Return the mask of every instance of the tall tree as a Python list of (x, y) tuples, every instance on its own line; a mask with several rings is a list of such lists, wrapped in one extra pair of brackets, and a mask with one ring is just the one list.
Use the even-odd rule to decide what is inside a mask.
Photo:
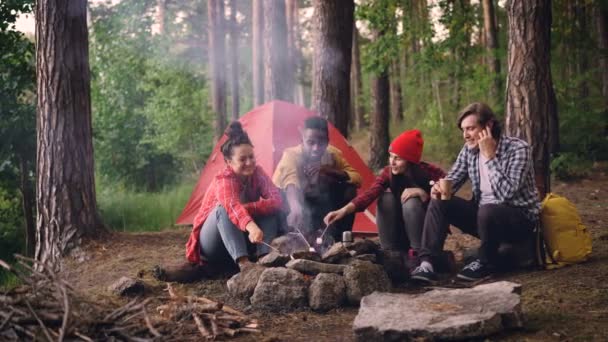
[(390, 110), (392, 119), (398, 122), (401, 122), (403, 118), (403, 107), (401, 85), (401, 69), (399, 60), (395, 60), (391, 63), (390, 70), (390, 74), (389, 78), (390, 84)]
[(557, 149), (558, 133), (556, 97), (554, 93), (550, 67), (550, 37), (552, 17), (550, 0), (513, 0), (508, 3), (507, 10), (509, 22), (507, 95), (506, 114), (506, 133), (511, 136), (519, 137), (528, 142), (531, 147), (537, 186), (542, 197), (550, 191), (550, 181), (549, 172), (550, 154)]
[(290, 65), (290, 69), (294, 71), (294, 92), (293, 97), (296, 104), (304, 106), (304, 89), (301, 81), (302, 75), (301, 75), (303, 67), (303, 60), (300, 49), (299, 14), (298, 0), (286, 0), (286, 15), (288, 34), (288, 55), (289, 53), (288, 61)]
[(493, 97), (497, 97), (500, 92), (500, 65), (497, 53), (498, 46), (497, 31), (497, 26), (495, 18), (494, 0), (483, 0), (482, 3), (483, 8), (484, 28), (483, 30), (485, 34), (484, 39), (487, 55), (487, 64), (494, 78), (494, 82), (491, 90)]
[(158, 26), (158, 31), (160, 35), (164, 35), (166, 30), (165, 31), (166, 9), (166, 0), (157, 0), (156, 17), (157, 15), (156, 22)]
[(264, 103), (264, 41), (263, 37), (264, 27), (264, 21), (263, 0), (253, 0), (252, 9), (252, 57), (253, 73), (252, 71), (253, 79), (253, 97), (254, 105), (258, 106)]
[(95, 188), (91, 117), (88, 37), (85, 0), (38, 0), (36, 8), (36, 35), (37, 115), (37, 203), (36, 260), (54, 266), (59, 266), (60, 257), (66, 254), (79, 245), (83, 236), (95, 236), (102, 226), (97, 210)]
[(350, 76), (353, 20), (354, 22), (354, 0), (333, 1), (313, 0), (314, 13), (313, 36), (313, 85), (312, 108), (318, 111), (323, 116), (329, 119), (344, 136), (348, 136), (348, 128), (350, 97)]
[(286, 4), (284, 0), (279, 0), (275, 1), (263, 1), (264, 17), (264, 71), (265, 75), (264, 80), (264, 97), (265, 101), (278, 100), (292, 101), (293, 93), (293, 71), (290, 67), (287, 50)]
[(354, 126), (357, 131), (361, 130), (366, 125), (365, 120), (365, 111), (363, 101), (363, 93), (361, 71), (360, 51), (359, 42), (359, 33), (354, 19), (353, 21), (352, 48), (351, 75), (351, 117), (354, 118)]
[(601, 3), (596, 9), (596, 18), (598, 42), (598, 46), (600, 50), (599, 68), (601, 77), (601, 87), (605, 105), (608, 105), (608, 4), (603, 5)]
[(239, 116), (239, 89), (238, 74), (239, 70), (238, 55), (239, 28), (237, 23), (236, 16), (237, 9), (236, 4), (236, 0), (229, 0), (230, 14), (229, 24), (230, 26), (230, 51), (231, 79), (231, 120), (237, 120)]
[(212, 109), (215, 113), (214, 128), (214, 137), (217, 141), (222, 135), (226, 126), (226, 79), (225, 56), (225, 34), (224, 23), (225, 19), (224, 8), (224, 0), (208, 0), (207, 4), (208, 8), (209, 51), (212, 97)]
[(389, 134), (388, 122), (389, 120), (389, 78), (386, 71), (372, 77), (372, 87), (374, 98), (374, 109), (371, 116), (370, 141), (370, 152), (369, 167), (373, 170), (379, 170), (386, 165), (388, 158)]

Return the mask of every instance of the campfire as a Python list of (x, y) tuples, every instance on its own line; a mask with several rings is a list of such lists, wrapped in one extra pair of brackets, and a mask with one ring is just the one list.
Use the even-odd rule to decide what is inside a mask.
[[(320, 311), (351, 304), (358, 304), (361, 297), (376, 290), (387, 291), (391, 286), (385, 269), (394, 263), (397, 258), (400, 266), (392, 267), (402, 273), (407, 272), (402, 257), (392, 258), (381, 251), (377, 242), (365, 239), (358, 239), (353, 242), (341, 242), (333, 243), (333, 239), (322, 234), (311, 242), (300, 232), (296, 231), (277, 238), (271, 244), (272, 252), (259, 260), (256, 266), (232, 277), (228, 282), (228, 289), (233, 295), (248, 299), (254, 308), (273, 310), (285, 310), (309, 307)], [(353, 237), (345, 233), (348, 241)]]

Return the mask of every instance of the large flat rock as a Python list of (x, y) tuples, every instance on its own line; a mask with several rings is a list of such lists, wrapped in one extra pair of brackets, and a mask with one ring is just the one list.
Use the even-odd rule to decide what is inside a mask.
[(413, 295), (374, 292), (361, 300), (361, 306), (353, 324), (353, 328), (357, 341), (396, 341), (420, 339), (425, 340), (461, 340), (487, 336), (508, 329), (522, 327), (524, 320), (520, 302), (521, 285), (506, 281), (502, 281), (464, 289), (440, 289)]

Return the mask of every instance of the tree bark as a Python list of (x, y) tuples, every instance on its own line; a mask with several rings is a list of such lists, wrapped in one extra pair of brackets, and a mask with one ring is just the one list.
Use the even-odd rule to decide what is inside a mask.
[(601, 87), (602, 93), (604, 100), (605, 105), (608, 107), (608, 6), (603, 6), (599, 5), (597, 9), (597, 24), (598, 46), (601, 52), (599, 60), (601, 83)]
[(390, 82), (390, 106), (391, 116), (394, 121), (399, 122), (403, 121), (403, 108), (402, 99), (400, 69), (400, 64), (398, 58), (392, 62), (391, 67), (391, 76), (389, 76)]
[(263, 0), (253, 0), (252, 10), (252, 43), (253, 85), (253, 95), (254, 105), (258, 106), (264, 103), (264, 38), (263, 40), (264, 23)]
[(238, 48), (239, 30), (236, 18), (237, 7), (236, 6), (236, 0), (229, 0), (230, 12), (230, 17), (229, 21), (230, 29), (230, 45), (231, 83), (231, 120), (238, 120), (240, 108), (239, 103), (239, 88), (238, 77), (239, 67), (238, 60), (239, 52)]
[(209, 52), (211, 82), (212, 102), (212, 109), (215, 115), (214, 126), (214, 141), (217, 141), (223, 135), (226, 124), (226, 81), (225, 58), (224, 5), (223, 0), (207, 0), (208, 20)]
[(500, 93), (500, 65), (497, 53), (498, 46), (497, 33), (497, 26), (495, 19), (494, 0), (482, 0), (483, 11), (485, 40), (485, 45), (487, 52), (487, 65), (494, 78), (493, 86), (491, 90), (493, 98), (497, 98)]
[(38, 0), (36, 10), (37, 133), (37, 219), (35, 259), (52, 267), (59, 268), (60, 258), (79, 246), (83, 237), (93, 237), (103, 228), (97, 210), (95, 193), (90, 94), (90, 80), (87, 21), (85, 0)]
[(550, 191), (549, 163), (551, 153), (556, 151), (558, 139), (557, 110), (556, 100), (553, 88), (550, 66), (550, 31), (552, 18), (550, 0), (513, 0), (508, 3), (507, 8), (509, 23), (507, 96), (506, 115), (506, 133), (511, 136), (518, 137), (530, 143), (537, 185), (541, 198)]
[(388, 160), (389, 132), (388, 124), (389, 114), (389, 79), (386, 71), (378, 75), (374, 75), (372, 79), (372, 88), (374, 96), (374, 109), (371, 118), (370, 141), (370, 154), (369, 167), (375, 171), (379, 170), (387, 164)]
[(264, 98), (266, 102), (274, 100), (282, 100), (292, 102), (293, 92), (293, 71), (288, 60), (287, 45), (286, 8), (285, 0), (263, 1), (264, 17), (264, 71), (265, 75), (264, 82)]
[(363, 94), (361, 71), (359, 39), (359, 33), (354, 19), (353, 22), (352, 47), (351, 76), (351, 108), (352, 113), (351, 117), (354, 118), (355, 128), (358, 131), (366, 126), (364, 105), (362, 100)]
[(34, 221), (34, 213), (33, 209), (34, 203), (34, 195), (32, 183), (29, 177), (31, 170), (26, 156), (21, 155), (18, 156), (19, 162), (20, 184), (20, 191), (22, 195), (22, 209), (25, 221), (25, 228), (26, 246), (25, 250), (26, 256), (33, 258), (35, 255), (36, 227)]
[(313, 97), (312, 108), (328, 119), (347, 138), (348, 134), (348, 128), (350, 97), (350, 76), (353, 20), (354, 21), (354, 0), (333, 1), (313, 0), (314, 15), (313, 36)]

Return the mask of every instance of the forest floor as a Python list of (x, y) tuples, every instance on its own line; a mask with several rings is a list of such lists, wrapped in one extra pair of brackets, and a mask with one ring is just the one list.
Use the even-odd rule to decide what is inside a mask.
[[(608, 341), (608, 166), (597, 166), (589, 178), (571, 182), (555, 182), (552, 187), (554, 192), (565, 196), (575, 203), (593, 238), (593, 256), (588, 262), (555, 270), (530, 270), (500, 275), (492, 280), (508, 280), (522, 284), (522, 306), (527, 322), (524, 329), (493, 336), (492, 341)], [(66, 277), (75, 287), (92, 298), (108, 298), (107, 287), (122, 276), (139, 277), (149, 286), (145, 296), (162, 295), (166, 285), (152, 278), (151, 271), (153, 265), (175, 263), (183, 260), (185, 243), (190, 229), (180, 228), (153, 233), (112, 233), (106, 240), (89, 242), (85, 248), (89, 260), (83, 263), (69, 258), (66, 263)], [(230, 305), (259, 320), (263, 334), (236, 336), (235, 341), (353, 341), (352, 323), (358, 311), (354, 306), (322, 313), (316, 313), (310, 310), (282, 313), (257, 312), (243, 302), (231, 297), (227, 291), (226, 278), (219, 278), (186, 285), (173, 284), (176, 291), (207, 297)], [(461, 259), (463, 249), (476, 243), (473, 238), (460, 234), (452, 234), (446, 244), (446, 248), (456, 252), (457, 259)], [(400, 292), (421, 291), (406, 285), (399, 288)]]

